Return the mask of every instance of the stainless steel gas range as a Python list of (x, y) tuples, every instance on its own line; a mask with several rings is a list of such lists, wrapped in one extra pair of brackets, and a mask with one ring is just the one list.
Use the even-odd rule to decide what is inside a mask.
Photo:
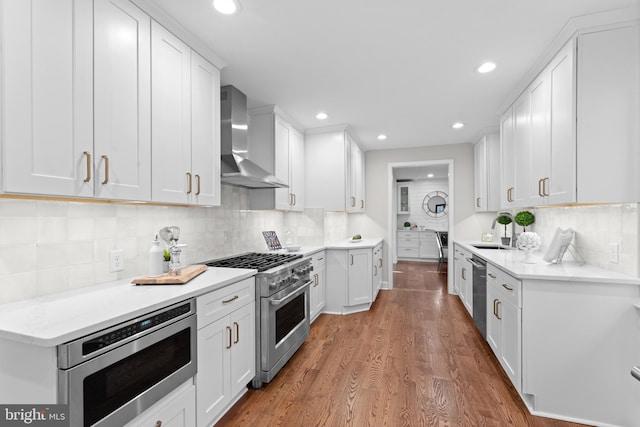
[(207, 262), (207, 266), (257, 269), (256, 286), (256, 376), (252, 382), (252, 387), (259, 388), (265, 383), (270, 382), (308, 337), (310, 329), (310, 306), (309, 302), (312, 266), (310, 258), (302, 258), (301, 254), (259, 253), (252, 252)]

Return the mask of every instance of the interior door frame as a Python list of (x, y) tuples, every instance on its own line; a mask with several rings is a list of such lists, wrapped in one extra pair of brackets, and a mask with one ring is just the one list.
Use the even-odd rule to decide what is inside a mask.
[[(454, 159), (443, 159), (441, 160), (418, 161), (412, 162), (394, 162), (388, 163), (388, 211), (387, 216), (388, 220), (387, 229), (388, 233), (387, 240), (389, 243), (389, 255), (387, 259), (388, 283), (388, 289), (393, 289), (393, 264), (397, 263), (396, 237), (398, 228), (397, 225), (397, 188), (394, 171), (395, 169), (411, 167), (424, 167), (447, 164), (448, 168), (448, 199), (449, 203), (448, 226), (448, 241), (453, 242), (455, 237), (454, 228), (455, 197), (454, 196)], [(447, 262), (447, 290), (449, 294), (454, 294), (453, 281), (453, 266), (451, 262)], [(450, 261), (452, 251), (449, 248), (447, 256)]]

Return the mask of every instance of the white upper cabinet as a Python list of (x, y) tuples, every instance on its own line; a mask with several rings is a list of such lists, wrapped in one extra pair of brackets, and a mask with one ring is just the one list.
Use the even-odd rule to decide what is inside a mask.
[(94, 0), (94, 152), (95, 172), (94, 185), (96, 197), (111, 199), (151, 200), (151, 158), (150, 27), (151, 21), (149, 17), (127, 0)]
[(7, 0), (2, 3), (1, 44), (1, 75), (3, 146), (3, 188), (5, 192), (71, 196), (93, 196), (93, 85), (93, 53), (92, 1), (55, 0), (39, 1)]
[(474, 179), (475, 197), (475, 208), (476, 212), (489, 211), (496, 211), (500, 209), (500, 139), (498, 133), (491, 133), (482, 137), (474, 146), (474, 157), (475, 175)]
[(331, 127), (308, 131), (305, 137), (306, 205), (311, 208), (322, 208), (329, 211), (363, 212), (365, 208), (364, 185), (365, 170), (363, 153), (344, 127)]
[(152, 149), (153, 171), (152, 200), (158, 202), (215, 205), (220, 204), (220, 174), (219, 87), (219, 70), (195, 53), (183, 42), (157, 23), (152, 22), (152, 74)]
[(638, 125), (640, 97), (639, 79), (640, 73), (640, 36), (638, 21), (624, 25), (582, 32), (577, 39), (578, 52), (577, 57), (577, 134), (578, 190), (577, 203), (617, 202), (640, 202), (640, 169), (638, 165), (639, 129)]
[(638, 20), (619, 23), (610, 23), (591, 28), (581, 28), (558, 52), (529, 86), (501, 117), (501, 143), (502, 175), (500, 189), (502, 208), (582, 203), (636, 202), (640, 200), (640, 171), (638, 167), (638, 148), (639, 134), (637, 119), (640, 114), (640, 31)]
[(500, 182), (499, 186), (500, 204), (500, 209), (511, 209), (513, 206), (513, 194), (515, 190), (514, 171), (514, 162), (515, 158), (514, 149), (514, 120), (512, 106), (502, 116), (500, 120)]
[(296, 129), (291, 120), (277, 106), (269, 106), (250, 109), (249, 123), (248, 146), (250, 160), (275, 176), (281, 181), (287, 184), (289, 188), (274, 188), (254, 189), (250, 190), (250, 209), (274, 209), (288, 211), (303, 211), (305, 206), (304, 169), (304, 135)]

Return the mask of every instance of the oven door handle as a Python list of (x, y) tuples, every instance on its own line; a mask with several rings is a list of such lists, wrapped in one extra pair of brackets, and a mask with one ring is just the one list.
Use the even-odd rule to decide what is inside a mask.
[(280, 299), (274, 300), (270, 300), (270, 304), (276, 306), (286, 302), (294, 297), (301, 290), (310, 286), (313, 282), (309, 280), (295, 289), (284, 297)]

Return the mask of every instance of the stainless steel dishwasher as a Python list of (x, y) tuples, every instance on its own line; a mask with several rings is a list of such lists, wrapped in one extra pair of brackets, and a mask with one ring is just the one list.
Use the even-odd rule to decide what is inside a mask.
[(466, 259), (473, 265), (473, 280), (472, 284), (473, 288), (473, 318), (477, 328), (486, 340), (486, 325), (487, 321), (486, 316), (486, 261), (478, 256), (473, 256)]

